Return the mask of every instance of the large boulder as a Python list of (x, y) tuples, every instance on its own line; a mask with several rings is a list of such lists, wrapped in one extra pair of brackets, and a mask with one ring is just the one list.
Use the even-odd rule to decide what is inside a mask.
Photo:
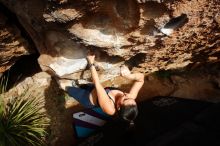
[[(120, 64), (126, 64), (134, 71), (140, 71), (146, 73), (151, 73), (159, 70), (176, 69), (184, 68), (190, 64), (202, 64), (208, 62), (219, 62), (219, 39), (220, 35), (219, 22), (220, 3), (215, 0), (170, 1), (150, 0), (114, 0), (110, 1), (100, 0), (78, 0), (74, 1), (62, 0), (45, 1), (43, 0), (35, 0), (23, 1), (19, 0), (15, 2), (11, 0), (0, 0), (0, 2), (14, 12), (21, 24), (29, 34), (40, 54), (39, 62), (42, 69), (60, 78), (88, 80), (89, 74), (85, 71), (87, 63), (85, 58), (87, 50), (91, 49), (95, 51), (97, 58), (97, 65), (100, 70), (101, 81), (109, 80), (118, 76), (119, 68)], [(185, 16), (186, 20), (181, 26), (179, 26), (168, 36), (161, 32), (162, 28), (166, 27), (167, 22), (174, 23), (180, 15)], [(171, 22), (172, 18), (177, 18)]]

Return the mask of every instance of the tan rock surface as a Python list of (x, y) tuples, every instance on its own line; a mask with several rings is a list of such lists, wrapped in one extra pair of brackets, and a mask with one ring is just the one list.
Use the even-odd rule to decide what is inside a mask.
[[(220, 7), (218, 2), (215, 0), (208, 1), (204, 0), (180, 1), (138, 1), (132, 0), (114, 1), (103, 1), (99, 0), (93, 1), (88, 0), (66, 1), (54, 1), (32, 0), (23, 2), (19, 1), (13, 3), (10, 1), (1, 0), (2, 3), (15, 13), (20, 21), (33, 40), (37, 48), (41, 55), (45, 55), (52, 56), (50, 60), (39, 60), (42, 68), (55, 75), (61, 77), (83, 71), (86, 66), (78, 67), (71, 71), (63, 70), (62, 67), (69, 68), (75, 65), (77, 66), (76, 59), (73, 54), (74, 50), (87, 50), (91, 48), (100, 54), (97, 60), (101, 66), (106, 66), (102, 64), (116, 64), (110, 69), (113, 70), (115, 66), (119, 66), (120, 64), (129, 62), (129, 66), (134, 69), (144, 72), (149, 73), (162, 69), (179, 69), (198, 62), (202, 63), (206, 62), (219, 61), (219, 42), (220, 32), (218, 19)], [(169, 37), (161, 34), (158, 30), (164, 26), (171, 18), (179, 16), (183, 13), (187, 15), (188, 21), (184, 26), (178, 29)], [(59, 64), (69, 57), (74, 60), (70, 66), (68, 63), (60, 64), (61, 67), (51, 67), (51, 64)], [(99, 74), (105, 75), (105, 71)], [(79, 44), (77, 48), (75, 44)], [(81, 57), (85, 58), (85, 54)], [(114, 63), (115, 57), (117, 61)], [(106, 67), (104, 70), (108, 70)]]
[[(220, 4), (218, 0), (199, 0), (184, 1), (180, 0), (174, 1), (166, 0), (162, 1), (156, 0), (80, 0), (71, 1), (67, 0), (55, 0), (51, 1), (39, 0), (30, 0), (26, 1), (18, 0), (16, 2), (7, 0), (0, 0), (3, 4), (16, 14), (17, 18), (30, 36), (40, 54), (38, 61), (43, 71), (45, 71), (61, 79), (63, 83), (71, 85), (72, 80), (82, 83), (91, 81), (91, 76), (89, 71), (86, 67), (85, 57), (88, 50), (92, 49), (96, 55), (96, 64), (99, 71), (100, 79), (104, 86), (116, 86), (128, 91), (132, 82), (119, 77), (119, 66), (126, 63), (133, 72), (140, 71), (150, 75), (146, 77), (144, 86), (139, 94), (138, 101), (149, 99), (155, 96), (176, 96), (180, 98), (188, 98), (215, 102), (219, 101), (219, 66), (218, 68), (220, 49), (220, 29), (219, 20)], [(53, 122), (51, 127), (56, 128), (52, 132), (49, 141), (51, 145), (71, 145), (75, 142), (72, 136), (71, 120), (72, 112), (77, 109), (78, 104), (71, 100), (65, 101), (58, 89), (58, 86), (54, 80), (49, 80), (51, 84), (44, 90), (47, 110)], [(177, 29), (169, 36), (164, 35), (159, 31), (170, 19), (181, 15), (183, 13), (187, 15), (188, 21), (181, 27)], [(155, 71), (166, 70), (162, 74), (163, 78), (155, 76)], [(211, 71), (211, 64), (216, 63), (217, 67), (215, 71)], [(172, 70), (179, 72), (183, 71), (183, 73), (177, 74), (172, 74)], [(196, 70), (200, 67), (206, 65), (202, 70)], [(29, 77), (28, 81), (33, 82)], [(68, 124), (63, 125), (63, 121)]]

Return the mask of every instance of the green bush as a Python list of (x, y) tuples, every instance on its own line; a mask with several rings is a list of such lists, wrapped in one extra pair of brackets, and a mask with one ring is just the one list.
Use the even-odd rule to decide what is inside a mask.
[(0, 117), (2, 117), (4, 109), (3, 96), (2, 95), (6, 90), (7, 85), (8, 81), (8, 78), (6, 76), (2, 76), (0, 79)]
[(3, 75), (0, 79), (0, 94), (1, 94), (5, 92), (6, 92), (7, 84), (8, 86), (8, 75)]
[[(27, 91), (20, 96), (15, 98), (10, 98), (5, 105), (5, 107), (2, 101), (1, 104), (1, 109), (2, 111), (0, 117), (0, 146), (41, 146), (45, 145), (45, 141), (44, 139), (46, 135), (47, 134), (45, 129), (49, 122), (43, 109), (44, 105), (44, 103), (41, 97), (35, 97), (30, 94), (29, 96)], [(4, 97), (2, 93), (0, 96), (1, 100)], [(0, 87), (5, 87), (3, 86), (5, 85), (1, 86)]]

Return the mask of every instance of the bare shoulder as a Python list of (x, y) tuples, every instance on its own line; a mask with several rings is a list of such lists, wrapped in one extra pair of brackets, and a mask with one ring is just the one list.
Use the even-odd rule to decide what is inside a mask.
[(118, 89), (112, 89), (114, 90), (110, 90), (108, 94), (108, 95), (112, 96), (116, 96), (118, 94), (124, 94), (124, 92)]

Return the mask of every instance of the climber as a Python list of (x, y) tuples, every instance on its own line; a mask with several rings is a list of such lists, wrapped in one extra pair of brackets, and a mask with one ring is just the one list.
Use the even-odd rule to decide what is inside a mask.
[(84, 107), (88, 108), (92, 108), (98, 106), (100, 106), (103, 111), (104, 112), (109, 115), (113, 116), (114, 115), (118, 115), (119, 118), (127, 122), (128, 124), (132, 125), (135, 123), (133, 122), (136, 117), (138, 113), (137, 104), (135, 100), (137, 97), (139, 91), (143, 85), (144, 83), (144, 74), (140, 73), (131, 73), (129, 69), (125, 66), (122, 66), (120, 70), (121, 76), (122, 76), (128, 79), (134, 80), (134, 84), (131, 88), (129, 93), (126, 93), (122, 91), (117, 88), (112, 87), (108, 87), (104, 88), (101, 84), (94, 64), (95, 60), (95, 55), (88, 53), (87, 58), (93, 81), (94, 84), (89, 84), (85, 86), (80, 87), (80, 88), (72, 86), (73, 87), (67, 87), (66, 89), (68, 94), (73, 97), (81, 103)]

